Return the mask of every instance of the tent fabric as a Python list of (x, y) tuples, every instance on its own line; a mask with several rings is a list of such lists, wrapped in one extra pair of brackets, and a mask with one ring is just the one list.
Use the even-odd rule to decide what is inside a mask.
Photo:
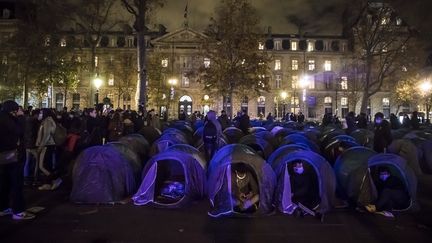
[(390, 154), (388, 153), (384, 154), (380, 153), (369, 158), (368, 163), (369, 168), (376, 166), (389, 166), (392, 171), (393, 168), (392, 174), (399, 177), (405, 184), (407, 186), (407, 190), (411, 198), (411, 209), (416, 210), (418, 209), (417, 198), (417, 178), (414, 172), (410, 166), (409, 166), (404, 158), (395, 154)]
[(176, 151), (183, 152), (190, 155), (195, 158), (196, 161), (201, 165), (204, 170), (206, 170), (207, 166), (207, 162), (203, 153), (201, 152), (196, 148), (186, 144), (177, 144), (170, 147), (169, 147), (167, 151)]
[(171, 146), (175, 144), (189, 144), (187, 140), (180, 130), (172, 130), (171, 131), (167, 133), (163, 133), (161, 137), (152, 144), (150, 151), (150, 155), (152, 156), (157, 154), (166, 150)]
[(281, 212), (286, 213), (290, 213), (289, 208), (292, 208), (291, 201), (291, 196), (283, 193), (287, 191), (286, 189), (291, 187), (289, 179), (286, 175), (288, 172), (287, 164), (294, 162), (292, 161), (300, 160), (305, 162), (313, 168), (318, 180), (319, 190), (319, 195), (321, 200), (317, 209), (318, 212), (323, 213), (329, 211), (334, 204), (335, 200), (336, 181), (334, 172), (328, 162), (323, 157), (316, 153), (311, 151), (297, 151), (280, 157), (271, 164), (277, 176), (277, 183), (275, 193), (275, 203)]
[(138, 133), (142, 135), (149, 143), (149, 144), (153, 144), (153, 142), (157, 140), (161, 135), (161, 131), (158, 129), (151, 126), (146, 126), (142, 128)]
[(312, 150), (307, 146), (302, 144), (288, 144), (290, 145), (285, 145), (280, 147), (272, 153), (270, 157), (267, 159), (267, 163), (270, 164), (273, 168), (273, 164), (278, 161), (279, 158), (293, 152), (300, 151), (308, 151)]
[(277, 141), (271, 132), (267, 131), (261, 131), (254, 134), (253, 135), (257, 137), (265, 139), (266, 141), (270, 143), (273, 147), (274, 148), (278, 147), (278, 143)]
[(371, 148), (373, 146), (374, 134), (372, 131), (365, 129), (357, 129), (350, 133), (350, 137), (351, 135), (359, 145), (369, 147)]
[(249, 146), (253, 148), (257, 153), (262, 154), (263, 158), (266, 159), (270, 156), (273, 151), (273, 146), (268, 142), (264, 139), (251, 134), (252, 135), (247, 135), (241, 138), (239, 142), (240, 144), (244, 144)]
[(249, 133), (253, 134), (254, 133), (262, 132), (263, 131), (268, 131), (263, 127), (255, 126), (250, 128), (249, 129)]
[(119, 152), (129, 163), (130, 164), (136, 179), (137, 179), (138, 184), (140, 182), (141, 174), (143, 167), (145, 161), (141, 160), (136, 152), (133, 151), (131, 147), (124, 143), (118, 142), (111, 142), (106, 144), (103, 146), (108, 148), (106, 149), (110, 149), (113, 148)]
[(319, 149), (318, 145), (317, 145), (306, 137), (304, 134), (291, 134), (285, 137), (284, 137), (281, 143), (281, 145), (296, 144), (300, 144), (305, 145), (308, 147), (313, 151), (319, 153)]
[(208, 168), (208, 196), (212, 206), (212, 208), (208, 215), (216, 217), (224, 215), (235, 215), (232, 205), (231, 190), (231, 165), (234, 164), (243, 163), (250, 167), (257, 177), (259, 188), (259, 209), (253, 214), (268, 214), (273, 211), (272, 200), (273, 199), (274, 187), (276, 182), (274, 173), (271, 167), (266, 163), (264, 159), (257, 155), (253, 149), (246, 145), (240, 144), (232, 144), (224, 147), (215, 154)]
[(337, 181), (338, 191), (338, 195), (343, 199), (347, 199), (352, 202), (359, 203), (363, 205), (371, 204), (376, 198), (376, 191), (370, 177), (368, 169), (368, 159), (377, 154), (377, 153), (371, 149), (361, 146), (355, 146), (357, 147), (352, 147), (344, 151), (337, 159), (334, 165), (334, 169)]
[(244, 136), (244, 133), (239, 129), (235, 127), (227, 127), (223, 132), (223, 134), (227, 137), (228, 141), (229, 144), (238, 143), (240, 139)]
[[(145, 205), (149, 204), (160, 207), (169, 208), (179, 208), (194, 200), (202, 199), (206, 193), (206, 176), (205, 171), (200, 162), (195, 157), (188, 153), (180, 151), (179, 147), (175, 148), (170, 148), (168, 151), (157, 154), (150, 159), (143, 170), (143, 180), (138, 190), (132, 198), (135, 205)], [(175, 173), (184, 175), (184, 194), (181, 199), (173, 203), (166, 203), (158, 201), (155, 197), (156, 189), (156, 184), (162, 179), (158, 177), (158, 170), (163, 161), (175, 162), (181, 165), (180, 171), (175, 171)], [(173, 170), (176, 168), (168, 168)]]
[(424, 172), (430, 174), (432, 174), (432, 140), (427, 140), (420, 145), (420, 148), (422, 152), (422, 167)]
[(189, 123), (177, 122), (175, 123), (170, 125), (170, 127), (166, 130), (164, 130), (164, 133), (166, 133), (169, 128), (176, 129), (180, 131), (184, 134), (186, 139), (187, 139), (188, 143), (191, 143), (192, 141), (193, 134), (194, 132)]
[(396, 154), (401, 156), (402, 157), (406, 160), (408, 165), (412, 168), (416, 175), (421, 175), (422, 173), (420, 166), (419, 159), (419, 153), (417, 150), (417, 148), (410, 140), (406, 139), (396, 139), (398, 140), (393, 140), (393, 142), (388, 146), (387, 151), (390, 153)]
[(72, 179), (73, 183), (70, 200), (76, 203), (113, 203), (118, 202), (133, 194), (136, 191), (137, 185), (134, 175), (132, 166), (122, 154), (113, 147), (103, 146), (95, 146), (87, 149), (82, 152), (77, 159), (73, 171)]
[(119, 139), (118, 142), (123, 143), (131, 148), (138, 155), (141, 160), (142, 161), (143, 161), (147, 160), (148, 154), (148, 153), (150, 146), (147, 140), (142, 135), (138, 134), (130, 134)]

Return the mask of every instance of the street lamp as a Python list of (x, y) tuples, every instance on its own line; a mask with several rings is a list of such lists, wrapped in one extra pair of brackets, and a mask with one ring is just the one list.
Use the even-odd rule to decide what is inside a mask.
[(426, 123), (430, 124), (429, 115), (430, 109), (428, 96), (430, 95), (432, 89), (432, 85), (429, 80), (422, 82), (420, 85), (420, 89), (425, 97), (426, 97), (425, 101), (426, 111)]
[(282, 91), (280, 94), (280, 96), (283, 102), (283, 113), (282, 118), (283, 120), (286, 114), (286, 102), (285, 102), (288, 95), (286, 91)]
[(209, 98), (210, 98), (209, 95), (208, 96), (207, 94), (203, 96), (204, 102), (203, 113), (205, 116), (210, 109), (208, 102)]
[(93, 78), (93, 83), (96, 89), (95, 98), (95, 104), (96, 106), (99, 102), (99, 90), (102, 85), (103, 82), (97, 75), (94, 80)]
[[(175, 78), (170, 78), (168, 81), (169, 86), (170, 84), (170, 100), (169, 104), (173, 101), (175, 93), (175, 91), (174, 86), (177, 85), (178, 80)], [(169, 106), (167, 110), (169, 111)], [(174, 112), (174, 107), (173, 109), (173, 114)]]
[(302, 87), (302, 95), (303, 109), (303, 113), (304, 111), (306, 115), (307, 113), (306, 109), (307, 107), (306, 103), (307, 93), (307, 88), (309, 85), (309, 76), (307, 75), (303, 75), (300, 80), (300, 81), (299, 85), (301, 89)]

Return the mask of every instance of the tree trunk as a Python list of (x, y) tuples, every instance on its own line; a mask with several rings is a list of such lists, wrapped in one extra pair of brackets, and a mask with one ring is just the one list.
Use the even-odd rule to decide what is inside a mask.
[(361, 102), (360, 113), (364, 113), (367, 114), (367, 110), (368, 102), (369, 98), (368, 89), (367, 90), (365, 89), (362, 95)]
[(27, 76), (24, 77), (23, 90), (23, 106), (25, 110), (28, 106), (28, 83)]
[[(146, 77), (147, 79), (146, 60), (146, 56), (145, 33), (146, 30), (145, 23), (146, 8), (142, 8), (145, 6), (140, 6), (139, 11), (137, 18), (136, 29), (137, 27), (137, 44), (138, 72), (139, 76), (138, 99), (138, 105), (142, 105), (144, 110), (148, 109), (147, 108), (147, 82)], [(140, 4), (145, 4), (144, 2)]]
[(68, 88), (66, 84), (65, 83), (64, 92), (63, 103), (63, 107), (67, 107), (67, 102), (66, 104), (67, 100), (67, 94)]
[(88, 107), (92, 107), (94, 106), (93, 103), (94, 95), (95, 97), (93, 86), (93, 80), (96, 74), (96, 67), (95, 63), (96, 51), (96, 44), (90, 44), (92, 45), (91, 50), (91, 71), (89, 81), (89, 92)]

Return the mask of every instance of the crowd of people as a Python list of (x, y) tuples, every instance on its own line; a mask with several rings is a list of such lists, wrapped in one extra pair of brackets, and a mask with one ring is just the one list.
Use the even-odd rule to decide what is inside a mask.
[[(156, 114), (154, 108), (148, 111), (110, 110), (90, 108), (79, 111), (69, 110), (65, 108), (61, 111), (47, 108), (37, 109), (30, 107), (24, 109), (15, 102), (10, 100), (1, 104), (0, 121), (0, 216), (10, 215), (17, 220), (35, 218), (34, 214), (26, 213), (23, 192), (24, 183), (35, 185), (41, 190), (55, 190), (62, 184), (63, 178), (68, 172), (74, 158), (83, 150), (87, 148), (118, 140), (123, 136), (138, 132), (145, 126), (150, 126), (162, 130), (161, 118)], [(239, 112), (231, 121), (224, 110), (218, 117), (215, 111), (209, 111), (205, 116), (197, 111), (189, 117), (184, 112), (179, 115), (180, 120), (189, 120), (192, 124), (199, 120), (204, 120), (203, 137), (205, 152), (208, 162), (212, 158), (218, 147), (217, 143), (222, 131), (231, 126), (237, 126), (245, 135), (249, 133), (250, 119), (246, 111)], [(382, 113), (377, 113), (374, 120), (375, 130), (374, 150), (383, 153), (392, 140), (390, 129), (408, 125), (418, 129), (418, 120), (415, 113), (409, 122), (408, 118), (404, 119), (404, 124), (400, 124), (393, 114), (389, 122), (385, 120)], [(246, 210), (255, 204), (257, 198), (244, 191), (244, 178), (247, 174), (241, 167), (233, 172), (240, 183), (238, 190), (241, 195), (237, 201), (235, 207)], [(367, 116), (363, 113), (356, 117), (351, 111), (346, 118), (347, 130), (348, 134), (358, 128), (368, 128)], [(291, 121), (302, 123), (306, 120), (301, 112), (297, 114), (289, 113), (284, 117), (284, 121)], [(338, 124), (338, 118), (327, 114), (323, 119), (322, 125)], [(306, 198), (304, 204), (311, 206), (315, 203), (315, 198)], [(293, 171), (300, 171), (301, 162), (295, 164)], [(273, 122), (274, 118), (270, 112), (267, 117), (267, 122)], [(292, 178), (302, 180), (301, 172)], [(299, 190), (297, 199), (305, 197)], [(256, 190), (256, 185), (252, 185), (251, 190)], [(383, 207), (381, 202), (378, 207)]]

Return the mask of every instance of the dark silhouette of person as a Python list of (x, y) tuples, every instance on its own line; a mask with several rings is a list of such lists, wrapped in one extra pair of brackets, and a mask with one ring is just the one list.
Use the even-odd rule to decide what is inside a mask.
[(374, 145), (373, 147), (376, 152), (381, 153), (386, 152), (387, 147), (391, 144), (392, 140), (392, 136), (391, 132), (390, 123), (384, 119), (384, 117), (383, 113), (379, 112), (375, 114), (375, 120), (374, 141)]

